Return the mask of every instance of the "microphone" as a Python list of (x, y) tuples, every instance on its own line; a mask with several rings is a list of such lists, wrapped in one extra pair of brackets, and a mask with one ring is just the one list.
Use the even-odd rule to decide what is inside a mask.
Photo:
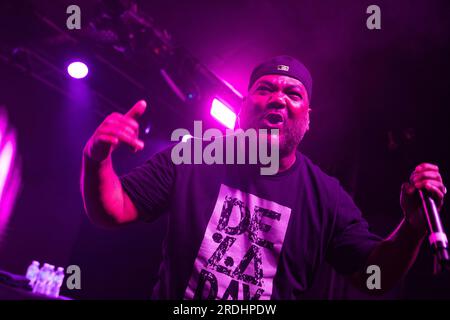
[(433, 251), (434, 255), (434, 273), (435, 275), (441, 272), (443, 268), (446, 269), (450, 269), (450, 258), (448, 248), (448, 240), (447, 236), (444, 231), (438, 210), (434, 201), (429, 194), (421, 190), (419, 190), (420, 197), (422, 202), (423, 211), (427, 222), (427, 227), (429, 234), (428, 239)]

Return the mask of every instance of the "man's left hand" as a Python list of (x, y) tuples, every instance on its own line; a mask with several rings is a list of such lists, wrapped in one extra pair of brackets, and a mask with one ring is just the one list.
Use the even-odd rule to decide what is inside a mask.
[(416, 167), (408, 182), (402, 184), (400, 199), (400, 203), (406, 220), (413, 228), (425, 234), (426, 230), (426, 220), (422, 210), (422, 203), (418, 191), (421, 190), (427, 192), (434, 200), (439, 211), (442, 209), (444, 197), (447, 192), (447, 190), (443, 183), (438, 166), (427, 163), (422, 163)]

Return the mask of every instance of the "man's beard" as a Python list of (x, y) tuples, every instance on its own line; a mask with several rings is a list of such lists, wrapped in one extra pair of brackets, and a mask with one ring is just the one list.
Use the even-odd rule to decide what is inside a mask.
[[(306, 132), (306, 127), (307, 119), (301, 119), (296, 122), (284, 125), (279, 132), (280, 136), (279, 143), (279, 152), (280, 158), (284, 157), (290, 154), (295, 151), (298, 146), (303, 138)], [(264, 128), (260, 121), (255, 121), (247, 125), (244, 123), (241, 127), (241, 129), (246, 130), (249, 128), (253, 128), (257, 130)], [(267, 129), (267, 133), (270, 134), (271, 129)]]
[(280, 138), (279, 153), (280, 151), (280, 159), (290, 154), (295, 151), (303, 138), (306, 131), (306, 127), (302, 120), (297, 122), (291, 125), (286, 125), (280, 133), (281, 137)]

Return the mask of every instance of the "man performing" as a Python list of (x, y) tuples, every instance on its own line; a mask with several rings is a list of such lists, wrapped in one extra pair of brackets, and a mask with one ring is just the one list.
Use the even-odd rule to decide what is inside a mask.
[(407, 182), (402, 185), (400, 199), (404, 218), (389, 237), (383, 240), (369, 232), (367, 223), (354, 203), (336, 179), (325, 174), (304, 155), (297, 148), (309, 127), (310, 102), (312, 89), (312, 78), (305, 66), (290, 56), (278, 56), (259, 65), (252, 72), (247, 92), (239, 114), (239, 124), (242, 129), (279, 129), (279, 171), (274, 175), (262, 175), (251, 166), (214, 164), (210, 165), (172, 164), (170, 148), (156, 154), (144, 164), (122, 177), (118, 177), (113, 168), (111, 154), (120, 143), (126, 144), (137, 150), (143, 150), (144, 144), (138, 137), (138, 124), (135, 120), (145, 112), (146, 102), (140, 101), (124, 115), (116, 113), (109, 115), (97, 129), (84, 148), (81, 184), (84, 203), (87, 214), (94, 223), (106, 226), (115, 226), (138, 220), (151, 221), (163, 214), (170, 215), (158, 281), (153, 292), (154, 299), (298, 299), (312, 284), (321, 264), (327, 260), (339, 273), (346, 275), (356, 287), (366, 291), (367, 266), (376, 265), (381, 269), (382, 291), (389, 290), (403, 277), (414, 262), (427, 230), (417, 190), (427, 191), (441, 209), (446, 190), (437, 166), (426, 163), (417, 166)]

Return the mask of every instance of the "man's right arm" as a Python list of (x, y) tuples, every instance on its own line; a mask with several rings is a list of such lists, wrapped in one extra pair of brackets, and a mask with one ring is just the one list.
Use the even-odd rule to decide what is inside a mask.
[(81, 184), (82, 194), (85, 210), (91, 221), (98, 225), (107, 226), (113, 226), (133, 221), (137, 219), (138, 213), (136, 208), (122, 187), (119, 179), (113, 168), (112, 164), (111, 157), (100, 163), (94, 161), (83, 154)]
[(81, 191), (86, 212), (92, 222), (104, 226), (114, 226), (133, 221), (137, 219), (138, 215), (138, 211), (127, 194), (123, 189), (119, 178), (115, 172), (113, 167), (111, 154), (121, 142), (130, 146), (136, 150), (142, 150), (144, 145), (142, 141), (138, 139), (138, 133), (139, 127), (136, 119), (144, 113), (146, 106), (145, 101), (140, 101), (125, 114), (114, 113), (108, 116), (96, 130), (93, 135), (88, 141), (83, 151), (82, 169), (81, 176)]

